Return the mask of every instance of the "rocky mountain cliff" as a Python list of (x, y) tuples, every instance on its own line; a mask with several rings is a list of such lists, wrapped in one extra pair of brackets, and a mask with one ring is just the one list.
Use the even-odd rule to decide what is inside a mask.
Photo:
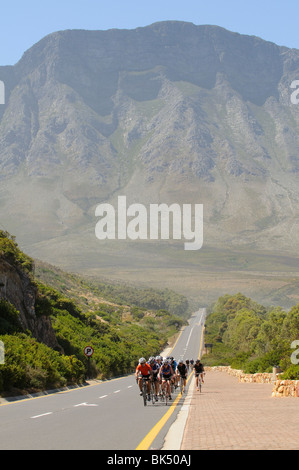
[(18, 267), (16, 263), (10, 262), (4, 254), (0, 253), (0, 300), (4, 299), (14, 306), (19, 313), (18, 319), (22, 331), (30, 331), (35, 338), (39, 341), (54, 349), (61, 351), (62, 349), (58, 344), (55, 333), (52, 326), (50, 318), (45, 315), (37, 315), (35, 307), (38, 291), (28, 272)]
[[(106, 256), (108, 246), (99, 244), (94, 235), (96, 205), (104, 201), (115, 202), (118, 195), (126, 195), (129, 203), (138, 202), (145, 204), (157, 202), (204, 203), (204, 244), (213, 247), (247, 247), (251, 249), (296, 252), (299, 245), (298, 217), (299, 203), (298, 175), (299, 169), (299, 107), (291, 102), (291, 83), (299, 77), (299, 51), (279, 46), (256, 37), (240, 35), (215, 26), (196, 26), (190, 23), (169, 21), (131, 30), (92, 31), (72, 30), (57, 32), (44, 38), (27, 51), (15, 66), (0, 67), (0, 79), (5, 83), (6, 105), (0, 107), (0, 220), (3, 227), (15, 235), (26, 252), (56, 264), (71, 260), (73, 268), (89, 267), (97, 254), (96, 262)], [(118, 264), (123, 266), (132, 261), (132, 253), (122, 252)], [(146, 257), (146, 250), (137, 246), (136, 256)]]

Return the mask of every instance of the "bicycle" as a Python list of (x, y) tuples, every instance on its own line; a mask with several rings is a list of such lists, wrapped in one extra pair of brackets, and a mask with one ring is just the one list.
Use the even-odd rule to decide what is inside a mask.
[(172, 378), (170, 382), (170, 386), (171, 392), (172, 395), (175, 391), (176, 386), (175, 388), (174, 378)]
[(147, 395), (148, 397), (147, 383), (149, 379), (148, 377), (143, 376), (141, 377), (142, 381), (142, 396), (144, 404), (145, 407), (147, 404)]
[(152, 404), (155, 404), (156, 402), (156, 392), (155, 383), (153, 379), (151, 382), (151, 392), (150, 390)]
[(160, 398), (163, 403), (164, 401), (167, 406), (167, 393), (165, 392), (165, 388), (163, 387), (162, 386), (161, 391)]
[(164, 377), (163, 382), (164, 380), (164, 385), (162, 381), (162, 399), (165, 400), (165, 404), (167, 405), (169, 400), (169, 396), (171, 395), (171, 377)]
[(202, 384), (202, 379), (201, 374), (196, 375), (198, 374), (195, 375), (196, 378), (197, 390), (201, 391), (200, 392), (201, 394)]
[(180, 377), (180, 393), (183, 394), (185, 390), (185, 388), (184, 384), (185, 378), (181, 376)]

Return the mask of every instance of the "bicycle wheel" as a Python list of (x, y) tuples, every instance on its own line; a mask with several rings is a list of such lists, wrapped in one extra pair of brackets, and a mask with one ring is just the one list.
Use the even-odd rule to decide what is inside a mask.
[(151, 384), (151, 398), (152, 404), (155, 404), (156, 400), (155, 399), (155, 384), (153, 381)]
[(183, 394), (184, 381), (182, 377), (180, 377), (180, 393)]
[(144, 406), (148, 405), (147, 404), (147, 385), (145, 380), (143, 380), (143, 389), (142, 387), (143, 396), (142, 394), (143, 398)]
[(162, 401), (165, 402), (166, 400), (167, 395), (166, 391), (167, 393), (166, 389), (166, 385), (165, 383), (162, 391)]

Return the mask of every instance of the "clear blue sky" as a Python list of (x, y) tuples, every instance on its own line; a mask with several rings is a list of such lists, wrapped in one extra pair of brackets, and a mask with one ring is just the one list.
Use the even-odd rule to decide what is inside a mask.
[(202, 24), (209, 24), (221, 26), (232, 31), (257, 36), (280, 45), (299, 48), (299, 0), (123, 0), (2, 0), (0, 6), (1, 23), (0, 28), (0, 65), (13, 65), (19, 60), (24, 52), (46, 35), (55, 31), (69, 29), (105, 30), (112, 28), (120, 28), (131, 29), (141, 26), (145, 26), (158, 21), (171, 20), (189, 21), (197, 25)]

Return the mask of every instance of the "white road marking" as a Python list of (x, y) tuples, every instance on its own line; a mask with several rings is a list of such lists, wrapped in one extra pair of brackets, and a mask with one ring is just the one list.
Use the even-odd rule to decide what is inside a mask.
[(75, 405), (74, 406), (74, 407), (85, 406), (99, 406), (96, 404), (89, 404), (85, 402)]
[(102, 396), (98, 397), (101, 399), (107, 397), (109, 395), (104, 395)]
[(118, 391), (114, 391), (114, 393), (118, 393), (122, 390), (116, 390)]
[(31, 419), (35, 419), (41, 417), (53, 414), (52, 412), (46, 412), (48, 413), (39, 414), (41, 415), (32, 416)]
[(187, 349), (190, 339), (191, 336), (194, 328), (193, 326), (192, 328), (189, 335), (186, 345), (185, 349)]

